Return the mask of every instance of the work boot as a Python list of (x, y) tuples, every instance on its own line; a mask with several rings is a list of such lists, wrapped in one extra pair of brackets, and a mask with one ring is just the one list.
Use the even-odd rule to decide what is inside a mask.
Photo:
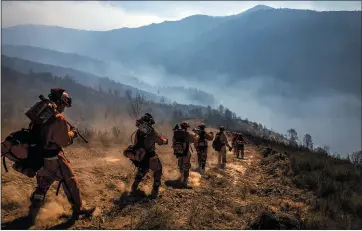
[(190, 188), (188, 185), (189, 171), (185, 171), (184, 174), (183, 187), (186, 189)]
[(185, 177), (183, 181), (183, 186), (184, 188), (188, 188), (188, 177)]
[(96, 208), (94, 206), (92, 207), (88, 207), (82, 206), (81, 210), (79, 211), (79, 215), (83, 215), (88, 216), (92, 215)]
[(82, 206), (82, 208), (80, 209), (75, 208), (75, 206), (72, 206), (72, 214), (67, 220), (67, 222), (74, 222), (79, 219), (80, 214), (81, 215), (84, 215), (88, 217), (92, 215), (95, 210), (95, 207), (88, 207)]
[(30, 206), (29, 205), (28, 217), (29, 221), (31, 224), (31, 225), (35, 224), (35, 221), (38, 214), (43, 203), (41, 202), (35, 201), (34, 200)]
[(140, 183), (140, 181), (136, 180), (135, 180), (132, 185), (131, 188), (131, 193), (129, 194), (135, 194), (137, 190)]
[(184, 171), (180, 170), (180, 176), (176, 179), (180, 182), (184, 181), (183, 180), (183, 172)]
[(29, 222), (33, 225), (35, 222), (37, 216), (39, 212), (41, 207), (42, 207), (44, 203), (45, 195), (44, 195), (37, 193), (33, 192), (30, 198), (31, 204), (29, 207), (28, 216)]
[(154, 184), (150, 197), (149, 195), (150, 199), (156, 199), (158, 195), (159, 191), (159, 186), (155, 186)]
[(202, 165), (199, 172), (201, 175), (205, 174), (205, 164), (202, 164)]

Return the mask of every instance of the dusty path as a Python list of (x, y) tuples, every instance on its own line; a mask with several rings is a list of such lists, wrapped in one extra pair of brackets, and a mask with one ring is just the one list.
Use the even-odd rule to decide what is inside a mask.
[[(157, 200), (151, 201), (143, 199), (135, 203), (125, 203), (127, 195), (135, 173), (134, 168), (129, 161), (122, 156), (116, 148), (101, 149), (69, 148), (66, 153), (70, 160), (80, 185), (83, 197), (86, 203), (97, 207), (92, 219), (83, 218), (70, 227), (58, 226), (65, 219), (58, 217), (64, 214), (69, 214), (70, 205), (62, 194), (55, 198), (55, 183), (47, 195), (47, 202), (42, 210), (36, 223), (31, 229), (65, 228), (76, 229), (198, 229), (244, 229), (267, 206), (279, 211), (281, 203), (288, 204), (288, 208), (294, 212), (302, 209), (305, 205), (295, 203), (287, 196), (270, 194), (270, 189), (266, 189), (269, 181), (268, 176), (260, 167), (261, 155), (255, 146), (247, 145), (245, 152), (245, 160), (236, 159), (230, 151), (227, 156), (228, 161), (227, 168), (223, 170), (216, 168), (217, 160), (217, 155), (209, 149), (207, 172), (206, 176), (201, 176), (197, 171), (192, 171), (190, 175), (190, 184), (193, 189), (181, 189), (174, 186), (173, 181), (178, 178), (177, 162), (169, 147), (159, 147), (158, 152), (164, 167), (163, 185), (160, 190), (160, 196)], [(19, 227), (16, 219), (25, 215), (29, 204), (28, 198), (35, 183), (35, 179), (27, 179), (10, 170), (10, 172), (2, 174), (2, 220), (8, 227)], [(146, 194), (150, 194), (152, 183), (152, 174), (148, 174), (141, 184), (141, 188)], [(196, 169), (196, 153), (193, 153), (192, 162), (192, 169)]]

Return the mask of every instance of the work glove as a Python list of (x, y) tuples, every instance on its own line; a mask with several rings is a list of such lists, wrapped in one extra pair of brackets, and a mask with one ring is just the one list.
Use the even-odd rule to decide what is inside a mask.
[(166, 138), (162, 138), (163, 140), (164, 145), (168, 145), (168, 139)]
[(63, 120), (65, 120), (65, 116), (63, 114), (59, 113), (57, 114), (56, 115), (56, 119)]
[(68, 136), (72, 137), (73, 138), (79, 137), (78, 136), (78, 131), (74, 128), (72, 129), (68, 132)]

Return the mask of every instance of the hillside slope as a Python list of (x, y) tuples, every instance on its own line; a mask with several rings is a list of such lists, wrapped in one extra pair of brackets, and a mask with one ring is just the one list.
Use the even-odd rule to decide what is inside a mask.
[[(77, 82), (83, 85), (92, 87), (96, 89), (103, 88), (106, 92), (109, 89), (118, 90), (120, 95), (124, 95), (126, 90), (132, 90), (133, 94), (138, 93), (142, 94), (149, 100), (157, 102), (162, 101), (168, 103), (172, 101), (176, 101), (183, 104), (192, 104), (206, 106), (216, 106), (217, 102), (212, 94), (196, 89), (176, 87), (156, 87), (143, 82), (136, 78), (121, 72), (113, 73), (112, 66), (100, 61), (74, 54), (58, 52), (41, 48), (26, 46), (13, 46), (5, 45), (3, 47), (2, 64), (26, 74), (31, 71), (36, 72), (48, 72), (60, 77), (69, 76)], [(103, 77), (107, 73), (111, 75), (108, 77)], [(126, 83), (126, 85), (121, 83)]]
[(72, 53), (65, 53), (42, 48), (38, 47), (26, 46), (2, 45), (2, 55), (5, 55), (9, 57), (13, 57), (39, 63), (46, 64), (68, 68), (70, 68), (94, 74), (101, 76), (107, 76), (107, 70), (108, 66), (105, 62), (87, 57)]
[[(177, 166), (175, 157), (171, 154), (172, 150), (168, 147), (158, 149), (159, 155), (164, 166), (163, 184), (160, 191), (160, 198), (154, 201), (145, 200), (134, 203), (127, 202), (128, 191), (133, 180), (133, 167), (119, 152), (116, 148), (103, 148), (99, 147), (85, 148), (68, 148), (65, 153), (70, 160), (79, 181), (83, 197), (87, 203), (98, 207), (92, 219), (83, 218), (70, 227), (60, 223), (64, 219), (56, 220), (64, 213), (69, 214), (69, 207), (63, 195), (55, 197), (55, 184), (47, 195), (47, 202), (38, 219), (36, 225), (30, 228), (43, 229), (53, 228), (90, 229), (216, 229), (246, 229), (262, 211), (273, 212), (280, 216), (305, 218), (307, 214), (307, 202), (313, 198), (300, 190), (292, 190), (278, 181), (277, 177), (270, 177), (260, 166), (261, 156), (255, 146), (248, 146), (246, 150), (246, 159), (242, 161), (238, 160), (229, 152), (228, 157), (229, 164), (227, 170), (219, 170), (215, 168), (217, 159), (216, 154), (210, 151), (209, 155), (208, 174), (204, 177), (195, 171), (191, 172), (190, 183), (193, 189), (181, 189), (174, 183), (178, 176)], [(2, 213), (3, 229), (26, 227), (26, 223), (20, 224), (18, 220), (13, 219), (26, 215), (26, 207), (29, 203), (27, 199), (31, 192), (33, 184), (31, 179), (25, 179), (12, 171), (8, 173), (2, 172), (2, 180), (3, 200)], [(151, 176), (147, 176), (141, 187), (149, 195), (151, 188)], [(192, 162), (193, 170), (196, 166), (196, 158), (194, 152)], [(11, 193), (19, 184), (24, 185), (15, 192)], [(291, 226), (299, 227), (297, 223)], [(139, 200), (143, 199), (140, 193)], [(288, 212), (284, 210), (287, 206)]]
[[(217, 168), (217, 155), (209, 148), (207, 174), (201, 175), (195, 171), (197, 158), (194, 152), (192, 156), (192, 170), (190, 176), (190, 189), (180, 189), (177, 182), (178, 175), (177, 160), (173, 155), (170, 146), (157, 148), (163, 167), (163, 179), (159, 197), (155, 200), (148, 201), (145, 196), (150, 193), (152, 185), (152, 177), (149, 173), (141, 184), (139, 193), (135, 200), (130, 201), (129, 192), (135, 172), (130, 162), (120, 152), (120, 146), (99, 146), (92, 142), (86, 146), (75, 146), (66, 149), (66, 154), (72, 165), (77, 176), (85, 203), (98, 207), (91, 218), (83, 217), (74, 224), (66, 224), (64, 219), (69, 215), (69, 205), (63, 194), (55, 198), (56, 184), (51, 187), (44, 207), (41, 211), (35, 225), (30, 228), (24, 219), (29, 202), (28, 198), (34, 185), (33, 180), (20, 176), (13, 171), (6, 173), (2, 170), (2, 229), (22, 229), (26, 228), (47, 229), (209, 229), (358, 229), (362, 228), (360, 195), (354, 193), (352, 198), (334, 191), (341, 180), (334, 175), (334, 186), (326, 185), (328, 181), (323, 180), (317, 192), (306, 186), (301, 186), (300, 182), (308, 183), (318, 178), (302, 179), (300, 171), (295, 168), (317, 163), (297, 161), (304, 153), (299, 152), (271, 152), (266, 149), (266, 144), (258, 145), (252, 142), (246, 146), (244, 161), (236, 158), (230, 151), (227, 155), (228, 166), (224, 171)], [(361, 169), (357, 168), (353, 171), (349, 170), (349, 177), (345, 179), (344, 193), (348, 194), (351, 187), (358, 182), (361, 183)], [(328, 157), (327, 163), (339, 168), (339, 175), (352, 165)], [(308, 170), (308, 175), (316, 173), (316, 167)], [(160, 131), (172, 129), (164, 126)], [(326, 168), (328, 174), (334, 171)]]
[[(1, 61), (3, 67), (7, 67), (20, 72), (24, 74), (32, 73), (50, 73), (53, 75), (61, 77), (68, 77), (85, 86), (89, 86), (97, 90), (101, 88), (105, 91), (109, 91), (110, 88), (113, 91), (118, 91), (119, 96), (124, 96), (127, 90), (131, 90), (134, 96), (137, 93), (144, 95), (148, 100), (159, 102), (162, 97), (155, 94), (135, 88), (131, 86), (122, 84), (108, 78), (104, 77), (100, 77), (96, 75), (89, 73), (80, 71), (70, 68), (60, 67), (62, 66), (51, 65), (35, 62), (18, 58), (10, 57), (3, 55)], [(164, 97), (165, 101), (167, 102), (171, 101), (168, 98)], [(30, 57), (34, 57), (31, 54)]]

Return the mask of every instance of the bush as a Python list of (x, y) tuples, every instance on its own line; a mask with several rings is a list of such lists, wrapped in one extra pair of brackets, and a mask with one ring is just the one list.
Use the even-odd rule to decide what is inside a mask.
[[(312, 208), (311, 214), (313, 214), (307, 221), (308, 228), (317, 229), (344, 229), (347, 227), (352, 228), (361, 228), (362, 208), (362, 178), (361, 169), (346, 160), (335, 158), (322, 154), (310, 152), (301, 153), (296, 151), (291, 157), (291, 166), (294, 176), (294, 182), (297, 187), (314, 191), (317, 198)], [(346, 217), (350, 217), (349, 221)]]

